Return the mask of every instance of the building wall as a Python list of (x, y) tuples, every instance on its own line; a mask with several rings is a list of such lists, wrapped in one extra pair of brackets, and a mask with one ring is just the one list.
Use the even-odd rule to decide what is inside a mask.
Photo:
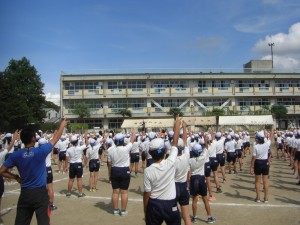
[[(116, 126), (122, 122), (123, 118), (118, 112), (121, 108), (126, 108), (130, 109), (134, 118), (163, 117), (170, 117), (167, 113), (171, 107), (179, 107), (184, 112), (185, 116), (204, 116), (214, 108), (222, 108), (230, 115), (260, 114), (267, 113), (267, 109), (272, 105), (276, 103), (280, 103), (287, 106), (289, 114), (294, 116), (299, 117), (300, 113), (300, 74), (296, 73), (277, 74), (265, 73), (241, 73), (237, 74), (221, 73), (210, 73), (204, 74), (200, 73), (166, 74), (129, 74), (61, 75), (61, 110), (62, 116), (71, 119), (72, 122), (86, 122), (90, 124), (90, 128), (95, 127), (102, 127), (106, 128)], [(83, 121), (78, 120), (78, 115), (74, 114), (73, 106), (78, 103), (84, 103), (88, 105), (91, 113), (90, 117)]]

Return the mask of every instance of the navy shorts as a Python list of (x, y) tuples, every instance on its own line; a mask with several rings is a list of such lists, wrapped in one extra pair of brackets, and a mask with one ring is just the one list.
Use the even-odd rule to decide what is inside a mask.
[(236, 157), (237, 157), (235, 152), (228, 152), (227, 155), (227, 162), (230, 163), (230, 162), (235, 163), (236, 161)]
[(218, 163), (220, 166), (224, 166), (225, 164), (225, 154), (223, 153), (219, 154), (216, 154), (216, 157), (218, 161)]
[(194, 196), (198, 195), (203, 196), (207, 196), (207, 188), (205, 176), (199, 175), (193, 175), (191, 176), (190, 185), (190, 195)]
[(211, 169), (210, 162), (206, 162), (205, 165), (204, 169), (205, 177), (210, 177), (211, 171)]
[(130, 163), (138, 163), (140, 158), (139, 155), (139, 153), (130, 153)]
[(264, 160), (260, 160), (256, 159), (254, 165), (254, 171), (255, 175), (269, 175), (269, 163), (268, 159)]
[(175, 183), (176, 187), (176, 201), (181, 205), (189, 205), (189, 193), (187, 189), (187, 182), (182, 182), (184, 183), (178, 182)]
[(291, 154), (293, 148), (291, 147), (289, 147), (288, 150), (289, 153)]
[(111, 174), (111, 180), (112, 188), (115, 189), (128, 190), (130, 182), (130, 171), (129, 167), (112, 167)]
[(59, 154), (59, 161), (65, 161), (66, 159), (66, 151), (61, 151)]
[(91, 159), (89, 162), (89, 172), (98, 172), (100, 168), (100, 163), (99, 159)]
[(147, 159), (146, 163), (146, 167), (148, 167), (153, 163), (153, 159), (152, 158), (148, 158), (150, 159)]
[(4, 191), (4, 180), (2, 176), (0, 176), (0, 200), (2, 198)]
[(58, 148), (53, 148), (53, 154), (57, 155), (58, 153)]
[(236, 149), (235, 151), (237, 159), (238, 158), (242, 158), (242, 150), (241, 149)]
[(53, 175), (52, 168), (50, 167), (46, 167), (47, 177), (47, 184), (52, 183), (53, 183)]
[(146, 159), (146, 152), (144, 151), (142, 151), (142, 161), (145, 161)]
[(283, 148), (283, 144), (282, 143), (278, 143), (277, 149), (280, 150), (284, 149)]
[(69, 177), (70, 179), (74, 179), (75, 177), (80, 178), (82, 178), (83, 172), (83, 168), (82, 163), (70, 163), (69, 170)]
[(164, 220), (167, 225), (180, 225), (181, 223), (181, 218), (179, 210), (177, 206), (177, 204), (176, 199), (172, 200), (168, 200), (152, 199), (150, 197), (146, 210), (146, 216), (145, 221), (146, 219), (146, 225), (155, 225), (162, 224)]
[(212, 171), (217, 171), (218, 167), (218, 163), (219, 165), (217, 158), (215, 157), (209, 157), (210, 161), (210, 166)]
[(242, 145), (244, 145), (244, 148), (249, 147), (250, 147), (250, 142), (246, 142)]
[(294, 160), (300, 162), (300, 151), (296, 151)]

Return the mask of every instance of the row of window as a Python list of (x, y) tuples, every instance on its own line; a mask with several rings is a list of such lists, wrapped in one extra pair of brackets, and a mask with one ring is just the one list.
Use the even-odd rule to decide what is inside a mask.
[[(108, 108), (116, 109), (129, 108), (136, 109), (147, 108), (147, 101), (144, 99), (116, 99), (108, 101)], [(261, 106), (270, 105), (271, 101), (267, 98), (236, 98), (235, 102), (237, 106)], [(185, 99), (154, 99), (160, 106), (168, 108), (179, 107), (187, 100)], [(211, 99), (204, 98), (196, 100), (200, 102), (205, 106), (220, 106), (225, 103), (229, 99), (223, 98), (215, 98)], [(88, 108), (93, 109), (98, 109), (103, 108), (103, 103), (101, 100), (93, 99), (87, 99), (85, 100), (81, 100), (80, 103), (85, 104)], [(289, 105), (300, 105), (300, 98), (277, 98), (276, 101), (278, 104)], [(65, 100), (64, 103), (65, 108), (70, 109), (74, 109), (76, 104), (78, 104), (78, 100)], [(155, 103), (151, 101), (151, 107), (157, 107)]]
[[(238, 87), (242, 88), (243, 87), (270, 87), (270, 83), (269, 80), (209, 80), (200, 80), (194, 82), (194, 87), (205, 88), (210, 88), (208, 87), (217, 88), (221, 88)], [(108, 89), (127, 89), (125, 88), (136, 90), (146, 89), (146, 81), (107, 81)], [(103, 82), (64, 82), (64, 90), (94, 90), (103, 89)], [(151, 81), (151, 88), (163, 89), (171, 87), (172, 88), (179, 88), (183, 89), (185, 88), (189, 88), (189, 81)], [(275, 80), (275, 87), (300, 87), (300, 80)]]

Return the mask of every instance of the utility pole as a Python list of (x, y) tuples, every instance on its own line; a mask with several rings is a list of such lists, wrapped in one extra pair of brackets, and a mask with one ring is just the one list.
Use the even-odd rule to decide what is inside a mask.
[(269, 44), (267, 45), (271, 47), (271, 51), (272, 63), (272, 68), (273, 70), (273, 65), (274, 67), (273, 62), (273, 46), (276, 44), (272, 43), (268, 43)]

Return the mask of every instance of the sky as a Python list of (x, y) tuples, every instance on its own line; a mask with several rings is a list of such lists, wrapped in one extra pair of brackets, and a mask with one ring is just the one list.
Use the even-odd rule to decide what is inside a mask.
[(186, 72), (201, 68), (216, 69), (241, 70), (243, 64), (255, 59), (271, 59), (271, 50), (267, 43), (273, 43), (274, 68), (299, 71), (300, 65), (300, 0), (294, 0), (183, 0), (106, 0), (53, 0), (49, 1), (33, 0), (2, 0), (0, 4), (0, 71), (4, 70), (11, 59), (21, 59), (24, 55), (37, 70), (45, 86), (44, 91), (47, 100), (59, 104), (60, 76), (62, 72), (71, 73), (79, 73), (89, 71), (104, 73), (116, 71), (123, 72), (147, 72), (152, 71), (163, 72), (170, 68), (174, 71)]

